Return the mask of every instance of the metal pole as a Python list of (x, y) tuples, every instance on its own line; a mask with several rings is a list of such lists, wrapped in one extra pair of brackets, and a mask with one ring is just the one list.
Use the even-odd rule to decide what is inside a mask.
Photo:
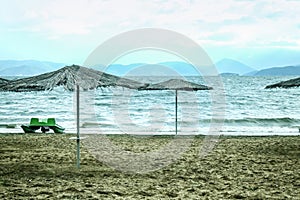
[(178, 96), (178, 92), (176, 89), (176, 93), (175, 97), (176, 95), (175, 100), (175, 122), (176, 136), (177, 134), (177, 107), (178, 99), (177, 94)]
[(77, 167), (79, 170), (80, 166), (80, 130), (78, 129), (80, 129), (79, 125), (80, 127), (79, 120), (79, 107), (80, 109), (79, 105), (80, 99), (79, 85), (77, 83), (76, 88), (76, 102), (77, 100), (76, 104), (77, 118), (77, 140), (76, 138), (77, 142)]

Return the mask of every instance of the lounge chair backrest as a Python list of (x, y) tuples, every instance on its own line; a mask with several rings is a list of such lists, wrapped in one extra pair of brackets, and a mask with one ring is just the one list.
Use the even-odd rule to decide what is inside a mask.
[(37, 118), (31, 118), (30, 123), (30, 125), (35, 125), (39, 124), (39, 119)]
[(52, 125), (55, 126), (56, 124), (55, 118), (48, 118), (47, 123), (48, 125)]

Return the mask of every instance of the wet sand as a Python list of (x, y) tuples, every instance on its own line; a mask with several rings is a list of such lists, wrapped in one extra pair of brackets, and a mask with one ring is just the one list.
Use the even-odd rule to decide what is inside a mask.
[[(203, 158), (199, 158), (199, 150), (204, 138), (200, 136), (194, 139), (190, 149), (179, 159), (170, 165), (159, 170), (145, 174), (129, 174), (118, 171), (100, 162), (91, 155), (83, 145), (81, 151), (81, 169), (76, 169), (76, 140), (69, 140), (73, 135), (65, 134), (61, 135), (51, 134), (0, 134), (0, 199), (43, 199), (47, 198), (54, 199), (244, 199), (300, 199), (300, 136), (284, 137), (275, 136), (263, 137), (220, 137), (218, 142), (213, 152)], [(137, 152), (150, 152), (171, 141), (171, 136), (140, 137), (124, 135), (112, 135), (108, 138), (115, 144), (128, 151)]]

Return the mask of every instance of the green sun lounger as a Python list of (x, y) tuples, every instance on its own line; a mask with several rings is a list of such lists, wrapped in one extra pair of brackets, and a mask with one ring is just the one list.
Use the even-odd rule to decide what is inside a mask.
[(55, 132), (53, 133), (63, 133), (65, 129), (66, 128), (61, 127), (60, 125), (56, 124), (55, 118), (42, 119), (36, 118), (31, 118), (30, 123), (29, 125), (21, 125), (21, 127), (25, 133), (34, 133), (38, 130), (41, 129), (42, 132), (45, 133), (51, 129)]

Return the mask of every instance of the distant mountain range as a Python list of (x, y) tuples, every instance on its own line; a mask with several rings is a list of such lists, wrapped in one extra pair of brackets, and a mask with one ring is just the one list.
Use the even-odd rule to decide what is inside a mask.
[(237, 61), (230, 59), (224, 59), (216, 63), (216, 66), (220, 73), (222, 73), (229, 74), (227, 73), (237, 74), (245, 76), (287, 76), (300, 75), (300, 65), (296, 66), (292, 66), (274, 67), (269, 68), (260, 70), (256, 70), (238, 61)]
[[(155, 75), (164, 76), (174, 76), (179, 75), (188, 76), (199, 75), (199, 72), (190, 64), (182, 62), (166, 62), (160, 63), (154, 65), (141, 63), (137, 64), (123, 65), (117, 64), (109, 66), (106, 68), (100, 66), (94, 67), (95, 69), (116, 75), (122, 76), (126, 75), (133, 76), (151, 76)], [(271, 68), (261, 70), (257, 70), (238, 61), (231, 59), (223, 59), (215, 64), (216, 69), (218, 70), (219, 74), (227, 75), (254, 76), (279, 76), (300, 75), (300, 66), (273, 67)]]
[(92, 67), (95, 69), (108, 73), (120, 76), (174, 76), (182, 75), (186, 76), (199, 75), (199, 73), (193, 66), (193, 65), (183, 62), (164, 62), (162, 63), (154, 64), (136, 63), (128, 65), (114, 64), (107, 67), (99, 66)]
[[(96, 66), (92, 68), (109, 73), (121, 76), (127, 75), (134, 76), (154, 76), (152, 75), (161, 76), (174, 76), (179, 75), (188, 76), (199, 75), (199, 71), (191, 64), (183, 62), (179, 62), (173, 61), (175, 62), (164, 62), (156, 64), (152, 64), (138, 63), (128, 65), (114, 64), (107, 67), (106, 68), (102, 66)], [(242, 75), (256, 70), (240, 62), (230, 59), (223, 59), (215, 64), (216, 68), (219, 73), (230, 73)], [(200, 73), (203, 73), (203, 70), (208, 69), (208, 67), (202, 67)]]
[(300, 66), (287, 66), (283, 67), (275, 67), (261, 70), (254, 73), (253, 76), (287, 76), (300, 75)]
[(230, 73), (242, 75), (256, 70), (247, 65), (235, 60), (231, 59), (223, 59), (219, 61), (215, 64), (215, 65), (219, 73)]
[(27, 60), (0, 60), (0, 76), (31, 76), (57, 70), (58, 69), (65, 66), (65, 64), (61, 63), (49, 62), (45, 61)]
[[(107, 67), (99, 66), (92, 67), (95, 69), (109, 73), (114, 75), (123, 76), (127, 75), (130, 76), (174, 76), (179, 75), (188, 76), (199, 75), (199, 72), (191, 64), (183, 62), (172, 62), (166, 62), (155, 64), (134, 63), (129, 65), (114, 64)], [(220, 74), (229, 75), (256, 76), (277, 76), (300, 75), (300, 65), (294, 66), (275, 67), (264, 69), (258, 71), (251, 67), (245, 64), (235, 60), (231, 59), (224, 59), (219, 61), (214, 65)], [(0, 76), (31, 76), (40, 74), (56, 70), (65, 66), (67, 64), (60, 63), (50, 62), (31, 60), (25, 60), (21, 61), (17, 60), (0, 60)]]

